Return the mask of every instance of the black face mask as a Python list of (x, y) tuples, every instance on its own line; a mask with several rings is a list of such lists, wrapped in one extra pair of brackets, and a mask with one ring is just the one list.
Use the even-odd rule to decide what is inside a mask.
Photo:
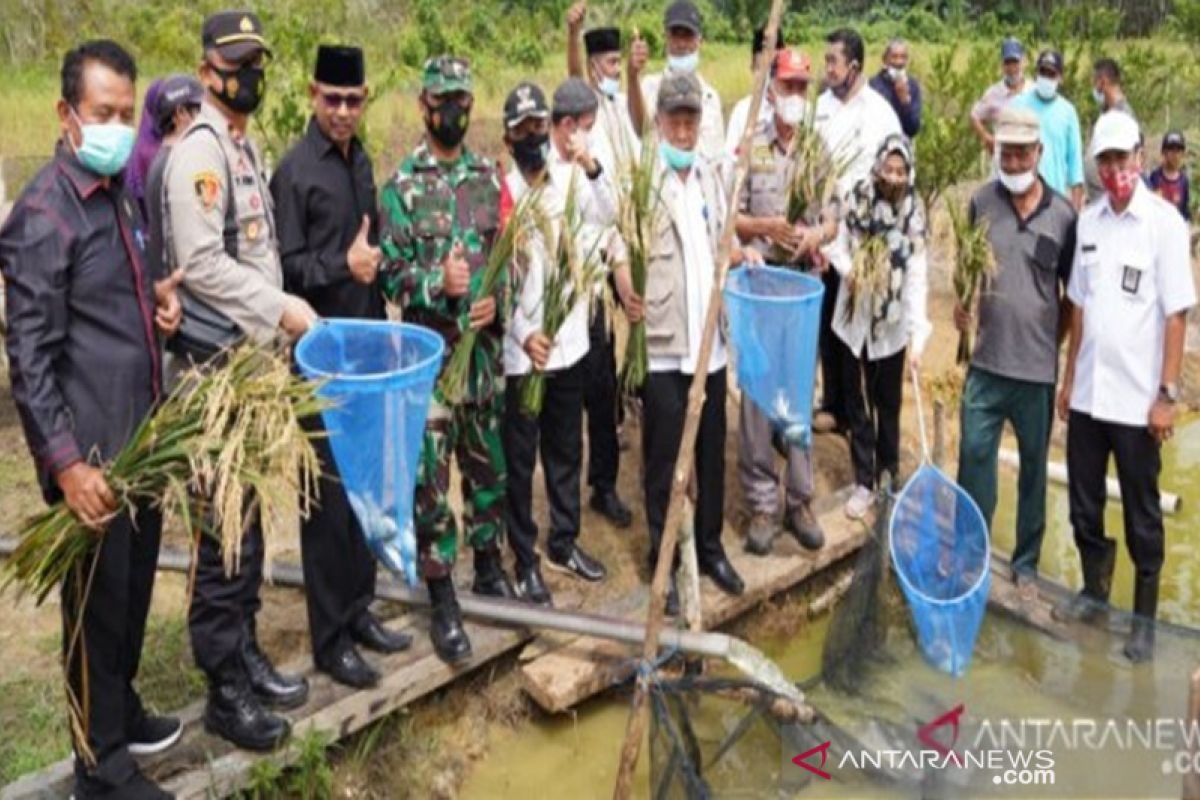
[(264, 96), (265, 71), (263, 67), (244, 63), (234, 70), (223, 70), (210, 63), (210, 67), (221, 80), (221, 88), (214, 94), (232, 111), (243, 114), (253, 113), (260, 105)]
[(549, 140), (549, 134), (530, 134), (523, 139), (511, 143), (512, 154), (515, 162), (522, 171), (528, 173), (539, 173), (546, 167), (547, 152)]
[(457, 147), (464, 139), (469, 124), (470, 108), (454, 102), (446, 102), (437, 108), (427, 107), (425, 119), (425, 123), (428, 134), (444, 147), (451, 148)]

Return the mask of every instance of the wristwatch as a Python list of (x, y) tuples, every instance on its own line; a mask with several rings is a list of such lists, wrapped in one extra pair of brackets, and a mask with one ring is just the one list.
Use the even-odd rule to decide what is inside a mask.
[(1169, 404), (1174, 404), (1178, 402), (1179, 398), (1179, 389), (1177, 383), (1166, 383), (1160, 385), (1158, 395), (1159, 399)]

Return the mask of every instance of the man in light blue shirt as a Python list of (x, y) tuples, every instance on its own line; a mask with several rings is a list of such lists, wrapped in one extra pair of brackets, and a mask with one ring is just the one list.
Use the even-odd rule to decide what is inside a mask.
[(1068, 197), (1077, 210), (1082, 209), (1085, 199), (1081, 133), (1079, 118), (1075, 107), (1058, 92), (1064, 70), (1062, 53), (1047, 49), (1040, 54), (1037, 63), (1037, 79), (1033, 90), (1013, 99), (1012, 105), (1030, 109), (1038, 115), (1041, 125), (1043, 152), (1040, 164), (1040, 173), (1046, 184), (1055, 191)]

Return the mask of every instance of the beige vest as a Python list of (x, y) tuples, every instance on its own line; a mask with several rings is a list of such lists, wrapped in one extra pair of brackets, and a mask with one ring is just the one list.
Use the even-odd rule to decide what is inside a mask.
[[(645, 301), (645, 321), (648, 356), (653, 357), (685, 357), (688, 351), (687, 296), (682, 232), (670, 209), (664, 206), (660, 210), (659, 225), (650, 254)], [(698, 177), (708, 211), (707, 225), (709, 240), (715, 259), (727, 210), (725, 194), (716, 172), (710, 163), (698, 158), (694, 177)]]

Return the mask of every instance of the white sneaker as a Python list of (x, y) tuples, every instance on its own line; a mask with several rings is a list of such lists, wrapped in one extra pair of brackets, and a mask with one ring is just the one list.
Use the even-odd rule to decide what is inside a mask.
[(844, 511), (847, 517), (853, 520), (863, 520), (873, 507), (875, 502), (874, 492), (868, 487), (857, 485), (847, 500)]

